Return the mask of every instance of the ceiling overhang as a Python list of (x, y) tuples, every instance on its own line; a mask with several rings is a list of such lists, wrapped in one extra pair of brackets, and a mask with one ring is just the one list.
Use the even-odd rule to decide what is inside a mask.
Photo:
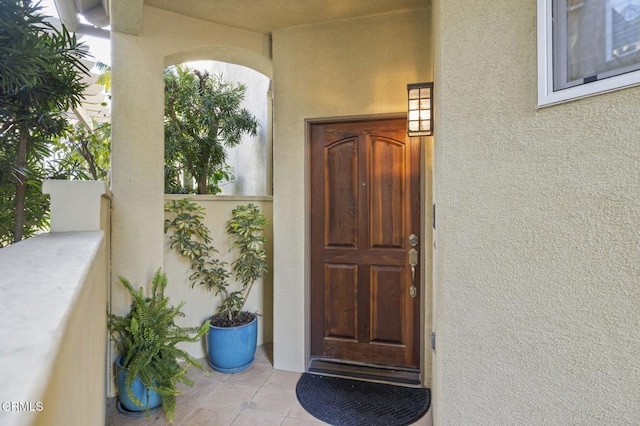
[(145, 5), (207, 21), (259, 33), (268, 34), (284, 28), (328, 22), (416, 9), (428, 6), (431, 0), (262, 0), (258, 1), (254, 0), (144, 0)]
[[(92, 26), (96, 28), (105, 28), (111, 25), (111, 30), (134, 35), (139, 35), (141, 29), (142, 11), (144, 5), (205, 21), (264, 34), (268, 34), (284, 28), (357, 18), (360, 17), (386, 14), (426, 7), (430, 4), (430, 0), (251, 0), (83, 0), (55, 0), (62, 22), (72, 31), (84, 33)], [(90, 25), (82, 24), (81, 15)]]

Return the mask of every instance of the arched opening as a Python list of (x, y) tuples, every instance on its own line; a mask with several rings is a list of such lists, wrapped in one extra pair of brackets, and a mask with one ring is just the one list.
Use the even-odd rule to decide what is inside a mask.
[[(257, 122), (256, 135), (243, 134), (238, 145), (226, 149), (225, 164), (233, 177), (218, 182), (219, 193), (207, 195), (195, 195), (192, 189), (194, 199), (205, 211), (204, 225), (208, 228), (217, 252), (215, 256), (226, 263), (229, 271), (236, 254), (230, 250), (232, 246), (225, 229), (233, 209), (240, 205), (256, 204), (267, 217), (267, 226), (263, 235), (268, 239), (265, 246), (270, 273), (253, 287), (244, 310), (259, 313), (258, 330), (258, 345), (273, 342), (273, 281), (271, 272), (273, 267), (272, 196), (272, 119), (271, 78), (264, 73), (256, 70), (265, 68), (228, 51), (220, 55), (199, 51), (174, 56), (164, 64), (168, 67), (178, 66), (216, 77), (233, 86), (243, 85), (245, 89), (241, 107), (248, 110)], [(169, 247), (167, 237), (165, 243), (163, 267), (173, 285), (166, 292), (172, 299), (186, 302), (184, 306), (185, 317), (180, 320), (181, 325), (190, 327), (200, 324), (216, 312), (223, 298), (199, 286), (192, 289), (189, 280), (189, 262)], [(201, 358), (206, 352), (201, 343), (191, 343), (186, 350), (193, 355)], [(186, 195), (165, 194), (166, 202)], [(215, 57), (234, 61), (230, 62), (201, 59)], [(239, 286), (231, 277), (231, 290)]]

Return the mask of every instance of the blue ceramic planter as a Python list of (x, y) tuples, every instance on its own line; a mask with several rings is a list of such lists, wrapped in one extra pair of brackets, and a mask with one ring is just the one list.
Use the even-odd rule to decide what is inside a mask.
[(236, 327), (221, 327), (211, 326), (207, 336), (208, 356), (210, 366), (217, 371), (224, 373), (234, 373), (246, 370), (252, 365), (256, 349), (257, 339), (257, 317), (254, 317), (253, 321), (247, 324)]
[(117, 381), (119, 401), (118, 407), (119, 411), (126, 415), (137, 417), (145, 414), (154, 412), (160, 409), (161, 399), (159, 394), (152, 390), (147, 391), (147, 387), (142, 382), (139, 377), (135, 377), (132, 386), (132, 393), (143, 403), (142, 407), (135, 404), (133, 400), (129, 397), (125, 387), (125, 379), (127, 370), (123, 365), (125, 358), (121, 356), (116, 360)]

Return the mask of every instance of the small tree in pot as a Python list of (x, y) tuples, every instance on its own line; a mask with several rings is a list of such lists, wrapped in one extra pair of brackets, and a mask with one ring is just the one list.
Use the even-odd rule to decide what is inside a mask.
[[(165, 233), (169, 233), (170, 247), (186, 258), (191, 262), (192, 273), (189, 278), (193, 287), (197, 284), (218, 295), (222, 294), (223, 300), (216, 314), (211, 317), (210, 322), (212, 327), (209, 336), (209, 352), (210, 364), (219, 371), (228, 372), (242, 371), (252, 363), (257, 335), (256, 314), (244, 311), (246, 302), (256, 280), (264, 277), (267, 273), (267, 264), (264, 244), (266, 240), (263, 235), (266, 219), (258, 207), (251, 203), (247, 205), (239, 205), (233, 210), (231, 219), (227, 225), (226, 230), (237, 250), (238, 256), (231, 264), (233, 274), (242, 287), (231, 291), (229, 281), (231, 274), (227, 269), (228, 265), (214, 256), (218, 252), (212, 243), (208, 228), (203, 223), (204, 209), (189, 198), (169, 201), (164, 208), (170, 217), (165, 220)], [(235, 328), (252, 323), (253, 330), (249, 347), (253, 347), (249, 361), (237, 354), (230, 357), (242, 364), (235, 367), (218, 366), (212, 358), (213, 341), (211, 336), (215, 328)], [(220, 343), (216, 346), (228, 345)]]

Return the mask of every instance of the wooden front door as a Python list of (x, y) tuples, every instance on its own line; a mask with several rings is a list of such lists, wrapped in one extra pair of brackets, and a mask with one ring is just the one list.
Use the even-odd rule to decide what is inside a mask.
[(406, 118), (311, 124), (311, 348), (313, 357), (369, 364), (416, 368), (419, 364), (419, 309), (420, 305), (419, 264), (412, 279), (408, 250), (421, 248), (414, 239), (410, 245), (410, 235), (420, 236), (420, 147), (419, 140), (406, 136)]

